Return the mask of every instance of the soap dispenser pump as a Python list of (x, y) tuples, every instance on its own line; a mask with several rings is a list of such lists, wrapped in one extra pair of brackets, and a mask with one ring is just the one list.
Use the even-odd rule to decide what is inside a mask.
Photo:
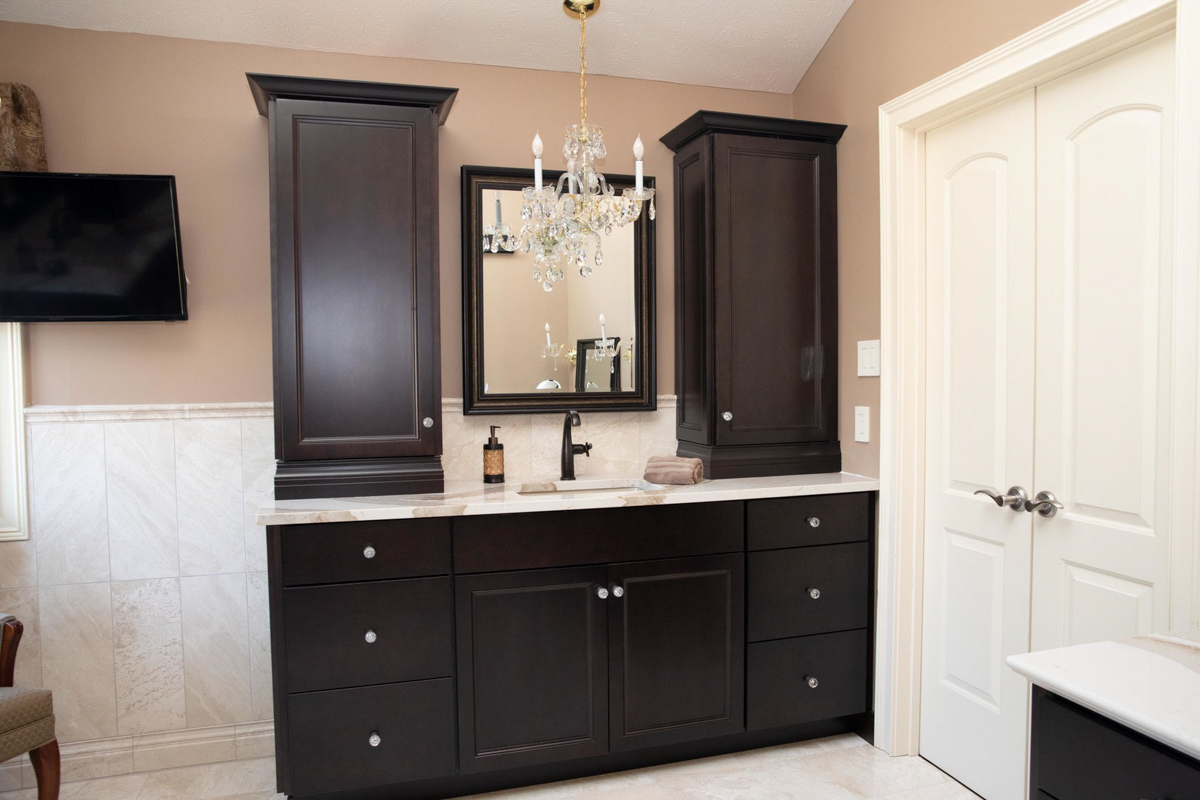
[(504, 446), (498, 440), (496, 432), (501, 426), (494, 425), (490, 427), (491, 432), (488, 441), (483, 446), (483, 470), (485, 483), (504, 483)]

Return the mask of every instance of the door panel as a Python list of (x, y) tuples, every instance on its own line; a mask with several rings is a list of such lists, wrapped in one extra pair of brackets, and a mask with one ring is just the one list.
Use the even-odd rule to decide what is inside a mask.
[(1032, 90), (926, 134), (927, 267), (927, 405), (925, 574), (922, 670), (921, 754), (990, 800), (1018, 800), (1024, 796), (1027, 684), (1002, 663), (1005, 656), (1028, 649), (1031, 519), (973, 494), (978, 489), (1002, 491), (1012, 485), (1031, 486), (1033, 474), (1033, 374), (1034, 312), (1029, 294), (1034, 277), (1035, 103)]
[[(279, 268), (274, 287), (276, 319), (276, 411), (282, 458), (286, 461), (431, 456), (441, 452), (437, 351), (436, 264), (436, 206), (418, 200), (436, 196), (435, 173), (427, 167), (436, 161), (436, 120), (426, 109), (280, 98), (272, 119), (276, 172), (273, 178)], [(426, 416), (434, 421), (431, 427), (421, 425)]]
[(599, 567), (466, 576), (456, 579), (460, 758), (461, 771), (466, 773), (549, 762), (608, 752), (607, 605), (595, 592), (605, 582), (605, 569)]
[[(835, 145), (720, 134), (713, 137), (714, 196), (714, 325), (717, 385), (716, 445), (737, 445), (830, 441), (836, 439), (836, 290)], [(819, 298), (797, 307), (797, 298)], [(763, 384), (763, 376), (770, 376), (769, 392)]]
[(1167, 34), (1038, 87), (1038, 221), (1036, 490), (1051, 490), (1066, 507), (1051, 520), (1035, 516), (1032, 650), (1147, 634), (1168, 626), (1166, 493), (1158, 488), (1169, 486), (1167, 405), (1170, 395), (1172, 136), (1174, 36)]
[(612, 751), (667, 744), (739, 732), (744, 729), (744, 555), (735, 554), (610, 566), (608, 580), (624, 594), (609, 596), (609, 670), (611, 686), (611, 741)]

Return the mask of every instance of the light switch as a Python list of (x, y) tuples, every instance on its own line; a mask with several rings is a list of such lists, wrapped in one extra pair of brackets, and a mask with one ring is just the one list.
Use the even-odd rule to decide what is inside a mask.
[(863, 406), (855, 406), (855, 442), (869, 442), (870, 424), (870, 411), (869, 407)]
[(880, 376), (880, 340), (858, 341), (858, 365), (857, 372), (858, 376), (875, 377)]

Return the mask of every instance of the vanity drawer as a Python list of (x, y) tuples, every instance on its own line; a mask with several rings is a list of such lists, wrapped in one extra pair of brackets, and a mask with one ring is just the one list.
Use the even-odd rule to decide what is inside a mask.
[(756, 500), (747, 502), (747, 549), (762, 550), (869, 540), (870, 532), (869, 493), (856, 493)]
[(1200, 762), (1036, 686), (1033, 693), (1032, 787), (1059, 800), (1128, 800), (1140, 798), (1168, 798), (1172, 800), (1193, 800), (1200, 797)]
[(743, 502), (722, 502), (570, 511), (458, 517), (454, 521), (454, 565), (456, 574), (492, 572), (615, 563), (740, 552), (745, 549)]
[[(295, 695), (288, 698), (290, 761), (290, 795), (297, 796), (356, 789), (456, 774), (453, 679), (451, 678)], [(372, 746), (372, 733), (378, 736), (378, 744)]]
[[(287, 692), (292, 693), (449, 676), (453, 674), (453, 603), (450, 577), (431, 578), (284, 589)], [(368, 631), (375, 632), (374, 642), (367, 642)]]
[[(868, 543), (857, 543), (748, 553), (747, 582), (747, 641), (759, 641), (861, 628), (868, 626), (871, 593)], [(815, 598), (809, 593), (814, 590), (820, 594)]]
[[(757, 730), (867, 712), (868, 682), (868, 631), (861, 630), (757, 643), (747, 645), (747, 730)], [(816, 687), (808, 685), (808, 678), (816, 679)]]
[(422, 519), (418, 520), (394, 520), (286, 526), (281, 532), (283, 582), (285, 586), (374, 580), (449, 574), (451, 562), (451, 536), (449, 519)]

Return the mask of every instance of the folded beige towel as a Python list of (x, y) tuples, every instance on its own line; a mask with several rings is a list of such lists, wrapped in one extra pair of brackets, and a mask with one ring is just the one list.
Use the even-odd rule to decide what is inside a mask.
[(703, 481), (703, 462), (697, 458), (686, 458), (674, 456), (653, 456), (648, 459), (644, 479), (649, 482), (659, 484), (695, 484)]

